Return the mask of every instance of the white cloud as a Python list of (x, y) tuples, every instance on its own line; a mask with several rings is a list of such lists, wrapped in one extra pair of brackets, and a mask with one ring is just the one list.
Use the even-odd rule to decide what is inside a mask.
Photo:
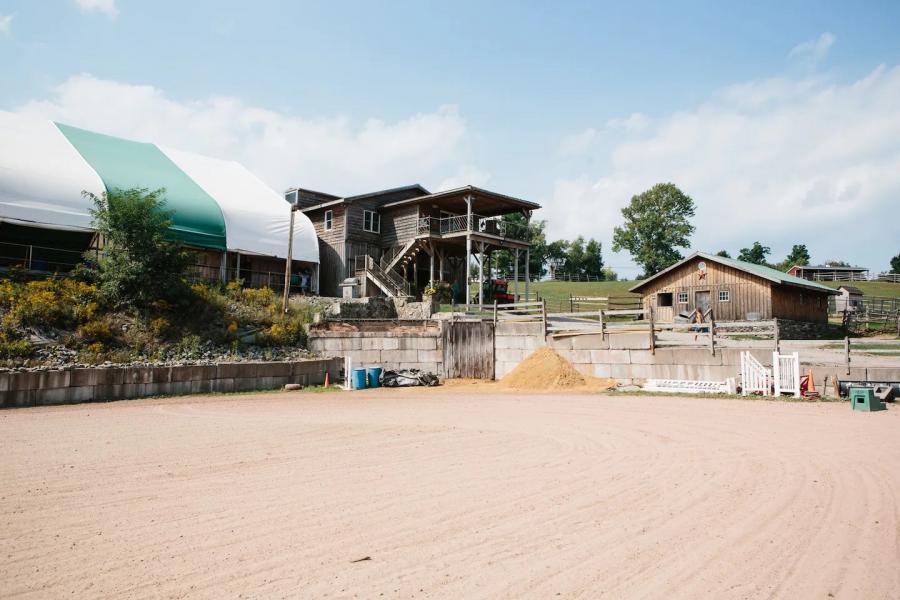
[(593, 128), (589, 128), (577, 134), (564, 137), (559, 144), (559, 153), (565, 156), (576, 155), (582, 154), (588, 151), (598, 134), (597, 130)]
[(0, 15), (0, 34), (5, 35), (9, 35), (11, 31), (11, 24), (15, 14), (9, 14), (7, 15)]
[(97, 12), (105, 15), (112, 19), (116, 18), (118, 15), (118, 10), (116, 4), (116, 0), (75, 0), (76, 4), (82, 12)]
[(467, 185), (471, 185), (479, 187), (484, 187), (490, 179), (490, 173), (480, 169), (470, 164), (464, 164), (459, 167), (455, 174), (442, 180), (434, 187), (432, 191), (440, 191), (454, 189)]
[(824, 32), (816, 39), (803, 42), (795, 46), (789, 53), (789, 57), (807, 65), (807, 66), (814, 67), (826, 57), (836, 38), (831, 32)]
[(119, 83), (84, 74), (72, 77), (57, 87), (50, 100), (29, 102), (17, 111), (113, 135), (142, 140), (241, 162), (278, 191), (290, 186), (304, 186), (338, 194), (351, 194), (419, 182), (426, 186), (484, 182), (488, 175), (468, 164), (461, 146), (466, 134), (466, 124), (455, 106), (443, 106), (433, 112), (415, 114), (393, 123), (372, 118), (359, 124), (341, 116), (308, 119), (247, 105), (235, 98), (217, 97), (187, 101), (173, 100), (156, 87)]
[[(781, 259), (795, 242), (808, 244), (815, 261), (836, 257), (883, 269), (900, 239), (900, 109), (900, 67), (880, 67), (865, 77), (844, 85), (818, 79), (794, 80), (780, 79), (745, 83), (720, 91), (707, 102), (689, 111), (674, 113), (654, 121), (654, 125), (639, 135), (624, 134), (609, 156), (611, 166), (608, 174), (558, 180), (545, 212), (551, 236), (595, 235), (610, 249), (612, 227), (621, 223), (620, 209), (635, 195), (659, 182), (672, 181), (697, 202), (695, 249), (714, 251), (725, 248), (732, 252), (757, 240), (773, 248), (773, 259)], [(628, 256), (619, 256), (609, 262), (620, 265)]]

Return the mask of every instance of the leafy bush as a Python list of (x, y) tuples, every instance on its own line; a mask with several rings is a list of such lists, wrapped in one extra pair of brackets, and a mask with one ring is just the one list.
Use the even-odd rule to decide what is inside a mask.
[(82, 282), (69, 279), (50, 279), (21, 283), (15, 283), (7, 280), (0, 283), (0, 308), (5, 309), (4, 327), (73, 327), (92, 317), (98, 306), (96, 300), (98, 293), (97, 287)]
[(97, 196), (88, 192), (82, 193), (95, 203), (91, 212), (93, 225), (105, 241), (103, 255), (99, 258), (97, 276), (102, 296), (115, 307), (147, 309), (156, 301), (161, 299), (178, 304), (188, 296), (184, 277), (190, 257), (169, 235), (173, 211), (167, 211), (163, 189), (151, 191), (141, 187), (125, 190), (115, 189)]
[(243, 289), (242, 294), (244, 302), (251, 306), (258, 307), (269, 307), (275, 303), (276, 297), (274, 291), (267, 287), (262, 288), (249, 288)]
[(31, 343), (27, 340), (16, 336), (10, 332), (0, 330), (0, 358), (7, 359), (13, 359), (24, 358), (30, 356), (33, 350)]
[(108, 316), (104, 316), (84, 323), (77, 328), (77, 334), (80, 339), (88, 343), (97, 342), (110, 342), (115, 336), (113, 329), (114, 325), (112, 319)]

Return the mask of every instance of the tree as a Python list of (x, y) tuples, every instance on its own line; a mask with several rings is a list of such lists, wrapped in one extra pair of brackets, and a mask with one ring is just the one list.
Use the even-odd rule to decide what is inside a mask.
[(805, 244), (798, 244), (792, 246), (791, 252), (788, 255), (782, 264), (786, 270), (795, 265), (804, 266), (809, 265), (811, 257)]
[(833, 267), (851, 267), (850, 263), (840, 260), (835, 260), (827, 260), (824, 262), (824, 266)]
[(731, 258), (731, 255), (725, 250), (721, 250), (716, 253), (716, 256), (724, 257), (725, 258)]
[(103, 252), (98, 263), (98, 281), (101, 293), (108, 302), (116, 307), (146, 309), (156, 300), (177, 301), (186, 297), (187, 286), (184, 276), (190, 257), (168, 234), (174, 212), (165, 210), (164, 189), (150, 191), (144, 188), (133, 188), (128, 190), (114, 189), (99, 196), (83, 191), (84, 196), (93, 201), (95, 207), (91, 211), (93, 226), (104, 241)]
[(604, 275), (602, 251), (602, 244), (591, 237), (585, 246), (583, 263), (581, 269), (583, 275), (591, 278), (595, 277), (599, 279), (604, 279)]
[[(533, 278), (539, 278), (546, 274), (547, 246), (545, 231), (547, 221), (541, 220), (528, 222), (524, 215), (517, 213), (505, 215), (500, 220), (510, 230), (515, 229), (517, 234), (527, 230), (527, 238), (530, 242), (529, 275)], [(494, 251), (494, 263), (499, 273), (513, 276), (515, 269), (515, 253), (507, 250)], [(525, 254), (521, 251), (519, 262), (519, 276), (524, 278), (525, 270)]]
[(672, 183), (656, 184), (649, 190), (632, 197), (629, 205), (622, 209), (622, 214), (625, 220), (624, 226), (614, 228), (613, 251), (628, 250), (636, 263), (640, 264), (644, 270), (644, 278), (653, 275), (681, 259), (683, 254), (677, 249), (689, 247), (689, 238), (695, 229), (688, 220), (696, 214), (693, 200)]
[(891, 259), (890, 264), (891, 268), (890, 273), (896, 274), (900, 274), (900, 253)]
[(761, 265), (767, 265), (766, 259), (767, 255), (771, 253), (770, 247), (764, 246), (757, 241), (749, 248), (742, 248), (739, 253), (737, 259), (746, 262)]

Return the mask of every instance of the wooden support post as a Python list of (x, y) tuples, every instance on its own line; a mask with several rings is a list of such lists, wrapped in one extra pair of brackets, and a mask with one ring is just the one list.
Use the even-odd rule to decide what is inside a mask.
[[(519, 293), (519, 254), (520, 250), (516, 247), (514, 258), (514, 290), (515, 302), (520, 302)], [(900, 328), (900, 319), (898, 319), (898, 328)]]
[(237, 281), (240, 279), (241, 259), (241, 255), (239, 251), (237, 254), (236, 252), (236, 266), (234, 280)]
[(601, 341), (605, 339), (604, 334), (605, 336), (605, 330), (604, 332), (605, 326), (603, 316), (603, 309), (599, 309), (599, 318), (601, 337)]
[(529, 291), (530, 277), (530, 246), (526, 249), (525, 260), (525, 300), (530, 301)]
[(294, 230), (296, 206), (292, 206), (290, 212), (289, 235), (284, 281), (283, 304), (283, 312), (287, 313), (288, 311), (289, 294), (292, 260), (293, 232)]
[(468, 194), (465, 198), (467, 209), (466, 232), (466, 254), (464, 268), (464, 284), (466, 311), (470, 310), (469, 309), (471, 295), (469, 285), (469, 277), (470, 263), (472, 255), (471, 235), (472, 227), (472, 196)]
[(430, 271), (429, 275), (430, 279), (429, 287), (435, 287), (435, 279), (434, 275), (435, 271), (435, 259), (434, 250), (433, 246), (429, 242), (428, 248), (430, 259)]
[(850, 347), (850, 340), (849, 336), (845, 336), (844, 343), (845, 360), (846, 370), (846, 375), (850, 375), (851, 364)]
[(479, 311), (483, 311), (483, 295), (484, 265), (484, 242), (479, 242), (479, 260), (478, 283), (478, 289)]
[(709, 327), (709, 337), (710, 335), (709, 343), (711, 355), (715, 356), (715, 321), (714, 316), (712, 312), (710, 312)]
[(544, 339), (546, 340), (547, 334), (547, 326), (548, 328), (547, 319), (546, 300), (543, 300), (541, 307), (541, 316), (542, 320), (543, 330)]
[(651, 306), (649, 311), (650, 323), (650, 346), (651, 354), (655, 355), (655, 327), (653, 307)]
[(498, 320), (498, 303), (496, 297), (493, 304), (493, 322), (496, 327)]

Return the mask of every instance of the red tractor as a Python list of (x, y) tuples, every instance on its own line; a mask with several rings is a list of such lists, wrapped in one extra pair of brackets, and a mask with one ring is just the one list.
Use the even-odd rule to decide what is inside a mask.
[[(493, 304), (495, 300), (499, 304), (515, 303), (515, 296), (508, 291), (508, 281), (504, 279), (486, 279), (483, 284), (482, 292), (483, 296), (483, 300), (485, 304)], [(479, 299), (477, 293), (473, 299), (473, 303), (478, 303)]]

